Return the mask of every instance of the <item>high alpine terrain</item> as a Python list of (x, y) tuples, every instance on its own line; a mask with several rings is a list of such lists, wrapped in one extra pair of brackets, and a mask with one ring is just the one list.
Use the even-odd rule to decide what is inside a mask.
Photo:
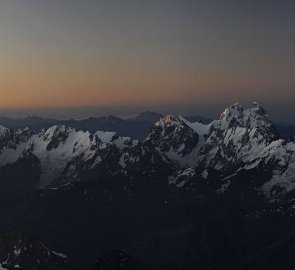
[(293, 138), (282, 138), (264, 109), (255, 102), (247, 109), (237, 103), (225, 109), (220, 118), (209, 123), (191, 122), (186, 117), (169, 115), (162, 117), (154, 123), (145, 137), (139, 140), (121, 136), (112, 130), (95, 132), (76, 129), (68, 125), (55, 125), (37, 132), (29, 128), (16, 130), (0, 126), (0, 208), (1, 214), (0, 233), (0, 268), (9, 269), (185, 269), (293, 269), (295, 250), (294, 234), (295, 194), (295, 143)]

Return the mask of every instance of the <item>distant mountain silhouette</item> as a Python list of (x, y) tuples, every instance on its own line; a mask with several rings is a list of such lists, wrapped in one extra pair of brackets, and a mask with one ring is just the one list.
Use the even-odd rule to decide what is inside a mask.
[[(98, 117), (91, 117), (83, 119), (76, 119), (62, 120), (38, 117), (39, 116), (31, 116), (24, 118), (18, 118), (0, 117), (0, 125), (1, 125), (14, 130), (23, 129), (27, 127), (32, 131), (39, 132), (43, 129), (47, 129), (54, 125), (61, 125), (63, 124), (80, 130), (89, 131), (93, 133), (98, 130), (105, 131), (113, 131), (117, 133), (121, 136), (127, 136), (136, 139), (142, 139), (147, 135), (152, 125), (160, 119), (164, 115), (159, 112), (145, 111), (132, 118), (123, 119), (113, 115)], [(276, 123), (278, 131), (282, 137), (295, 137), (295, 125), (288, 124)], [(199, 122), (205, 124), (209, 124), (213, 120), (202, 116), (197, 116), (189, 115), (183, 117), (190, 122)]]

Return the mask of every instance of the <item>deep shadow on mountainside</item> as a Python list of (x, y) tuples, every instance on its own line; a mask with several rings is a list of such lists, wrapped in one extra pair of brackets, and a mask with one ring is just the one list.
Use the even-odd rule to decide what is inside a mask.
[(210, 125), (189, 122), (181, 117), (168, 116), (155, 123), (146, 137), (139, 142), (110, 133), (84, 133), (62, 126), (57, 126), (37, 135), (27, 129), (21, 132), (13, 132), (4, 128), (0, 137), (0, 210), (1, 214), (0, 233), (0, 264), (5, 269), (140, 269), (294, 269), (294, 225), (295, 205), (292, 172), (294, 150), (293, 141), (282, 139), (262, 108), (255, 104), (249, 110), (235, 104), (225, 110), (221, 119)]
[[(104, 182), (92, 181), (73, 184), (71, 188), (23, 193), (7, 205), (1, 201), (1, 231), (17, 231), (20, 227), (47, 245), (52, 250), (67, 254), (69, 259), (75, 258), (75, 265), (81, 265), (81, 270), (112, 250), (122, 250), (148, 269), (230, 269), (293, 269), (291, 268), (281, 268), (281, 265), (289, 266), (293, 261), (293, 249), (279, 247), (294, 244), (294, 237), (290, 237), (294, 231), (294, 211), (289, 201), (270, 205), (262, 198), (256, 195), (251, 187), (241, 183), (244, 188), (238, 188), (220, 196), (211, 191), (208, 185), (192, 187), (190, 191), (180, 191), (157, 184), (150, 183), (148, 179), (133, 179), (137, 182), (131, 192), (124, 191), (124, 179), (113, 179)], [(238, 176), (241, 182), (249, 180), (246, 176)], [(253, 268), (241, 268), (248, 263)], [(275, 259), (276, 264), (270, 263), (269, 258)], [(277, 258), (268, 254), (278, 253)], [(67, 269), (60, 266), (52, 269)], [(31, 261), (37, 261), (34, 256)]]

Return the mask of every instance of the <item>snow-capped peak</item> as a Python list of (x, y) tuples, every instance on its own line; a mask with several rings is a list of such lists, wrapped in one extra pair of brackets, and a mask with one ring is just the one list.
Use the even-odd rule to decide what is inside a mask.
[(225, 121), (229, 121), (234, 118), (239, 118), (242, 114), (244, 110), (244, 109), (242, 105), (238, 103), (234, 103), (234, 104), (226, 108), (225, 109), (223, 113), (221, 114), (220, 119)]
[(163, 117), (159, 119), (159, 121), (155, 123), (155, 126), (159, 126), (163, 128), (163, 130), (165, 126), (168, 126), (177, 125), (181, 124), (182, 120), (181, 118), (180, 120), (180, 118), (173, 115), (167, 115)]
[(75, 130), (69, 127), (64, 126), (66, 125), (55, 125), (49, 128), (45, 131), (44, 136), (45, 140), (49, 140), (48, 141), (54, 138), (62, 136), (67, 136), (70, 132)]
[(4, 137), (5, 136), (9, 133), (9, 129), (8, 129), (5, 127), (1, 125), (0, 126), (0, 138)]
[(197, 148), (200, 141), (199, 134), (189, 124), (189, 122), (180, 116), (167, 115), (159, 120), (151, 129), (151, 130), (145, 141), (146, 144), (150, 145), (155, 148), (160, 152), (165, 155), (171, 160), (181, 164), (186, 164), (189, 158), (189, 154), (193, 152), (193, 150)]
[(212, 130), (226, 130), (234, 128), (243, 128), (247, 130), (254, 130), (258, 132), (269, 141), (279, 138), (277, 132), (272, 122), (264, 109), (260, 106), (255, 101), (252, 106), (253, 107), (247, 108), (244, 107), (238, 103), (236, 103), (226, 108), (221, 115), (220, 120), (216, 120), (212, 122)]

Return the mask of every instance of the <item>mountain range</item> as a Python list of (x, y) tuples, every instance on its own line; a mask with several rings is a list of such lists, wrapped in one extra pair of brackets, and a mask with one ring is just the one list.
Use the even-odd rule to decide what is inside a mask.
[[(30, 116), (23, 118), (11, 118), (3, 116), (0, 116), (0, 125), (1, 125), (13, 130), (23, 129), (27, 127), (35, 132), (39, 132), (43, 129), (47, 129), (55, 125), (65, 125), (80, 130), (88, 131), (93, 133), (98, 130), (103, 131), (113, 131), (117, 133), (121, 136), (127, 136), (136, 139), (143, 139), (148, 133), (152, 125), (165, 115), (157, 112), (146, 111), (132, 117), (124, 118), (112, 115), (97, 117), (92, 117), (81, 119), (75, 119), (61, 120), (48, 118), (44, 118), (36, 116)], [(295, 137), (295, 125), (290, 123), (279, 123), (278, 121), (275, 125), (281, 137)], [(200, 122), (206, 124), (212, 123), (212, 119), (201, 116), (188, 115), (183, 117), (190, 122)]]
[[(20, 251), (5, 237), (0, 238), (1, 245), (5, 247), (0, 253), (0, 265), (6, 269), (67, 269), (71, 264), (80, 269), (90, 269), (91, 261), (95, 269), (291, 269), (292, 255), (283, 249), (292, 250), (295, 201), (295, 137), (283, 137), (262, 107), (255, 103), (247, 109), (237, 103), (226, 108), (218, 120), (208, 121), (199, 118), (168, 115), (164, 116), (149, 112), (141, 114), (135, 119), (124, 120), (114, 117), (58, 122), (48, 119), (31, 119), (36, 127), (15, 128), (0, 126), (0, 207), (3, 218), (0, 229), (4, 233), (27, 239), (27, 234), (33, 237), (35, 245), (42, 251), (33, 252), (31, 266), (22, 256), (24, 248)], [(43, 255), (45, 247), (49, 250), (62, 250), (51, 254), (47, 260)], [(54, 254), (65, 254), (67, 260), (58, 260)], [(38, 267), (34, 266), (40, 255), (43, 259)], [(14, 253), (18, 255), (17, 259), (7, 260)], [(101, 268), (113, 263), (115, 268)], [(123, 260), (130, 263), (119, 268)]]

